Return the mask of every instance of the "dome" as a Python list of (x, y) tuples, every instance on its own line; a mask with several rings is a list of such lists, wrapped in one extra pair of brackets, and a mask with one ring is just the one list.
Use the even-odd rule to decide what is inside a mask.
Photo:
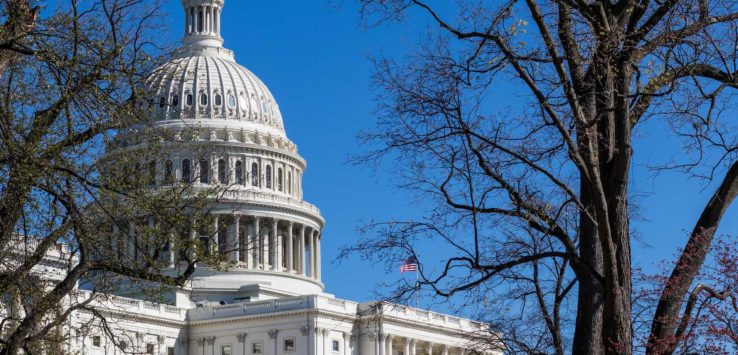
[(185, 45), (177, 50), (169, 61), (157, 69), (147, 78), (145, 87), (151, 103), (152, 118), (157, 121), (173, 120), (186, 124), (192, 124), (187, 120), (199, 120), (198, 124), (232, 128), (286, 137), (281, 114), (275, 99), (264, 83), (249, 70), (235, 62), (233, 52), (222, 47), (219, 32), (212, 33), (187, 35), (183, 41)]

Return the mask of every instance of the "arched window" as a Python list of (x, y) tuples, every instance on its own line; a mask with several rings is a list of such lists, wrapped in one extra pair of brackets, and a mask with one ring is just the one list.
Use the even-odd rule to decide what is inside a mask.
[(236, 97), (231, 94), (229, 94), (228, 97), (228, 104), (229, 108), (235, 108), (236, 106)]
[(207, 95), (203, 93), (200, 97), (200, 105), (203, 106), (207, 106), (208, 104), (208, 99)]
[(244, 185), (243, 172), (243, 164), (240, 160), (235, 163), (235, 173), (236, 183), (240, 185)]
[(165, 182), (169, 184), (173, 182), (173, 164), (171, 160), (167, 160), (165, 163), (165, 172), (164, 176)]
[(216, 94), (215, 97), (215, 106), (221, 106), (222, 104), (222, 98), (220, 94)]
[(271, 182), (272, 176), (272, 169), (270, 165), (267, 165), (266, 168), (266, 175), (265, 180), (266, 178), (266, 182), (265, 184), (267, 189), (271, 189), (272, 187), (272, 180)]
[(203, 159), (201, 159), (199, 163), (199, 168), (200, 174), (199, 179), (200, 183), (207, 184), (209, 183), (209, 164), (207, 160)]
[(192, 106), (193, 104), (193, 95), (191, 94), (187, 94), (186, 99), (186, 103), (188, 106)]
[(179, 105), (179, 97), (178, 95), (174, 95), (172, 99), (172, 105), (176, 107), (177, 106)]
[(218, 163), (218, 179), (219, 183), (223, 184), (226, 183), (226, 165), (225, 160), (219, 158)]
[(259, 169), (258, 165), (255, 161), (251, 166), (251, 182), (252, 186), (259, 186)]
[(283, 190), (283, 172), (281, 168), (278, 168), (277, 173), (277, 185), (278, 191), (282, 192)]
[(159, 100), (159, 107), (162, 108), (165, 106), (166, 106), (166, 97), (161, 97)]
[(185, 158), (182, 162), (182, 182), (183, 182), (187, 183), (191, 181), (191, 164), (190, 160), (186, 159)]
[(292, 194), (292, 176), (291, 171), (288, 171), (287, 176), (287, 190), (288, 194)]

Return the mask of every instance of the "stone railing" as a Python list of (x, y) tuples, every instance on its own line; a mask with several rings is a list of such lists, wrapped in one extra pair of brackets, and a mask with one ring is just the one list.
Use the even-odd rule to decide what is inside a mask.
[(187, 314), (187, 319), (191, 321), (199, 321), (235, 317), (291, 311), (306, 309), (318, 309), (338, 312), (348, 314), (356, 314), (357, 304), (353, 302), (338, 300), (328, 297), (313, 295), (304, 296), (231, 304), (197, 308), (189, 310)]
[(267, 193), (244, 190), (234, 190), (223, 191), (220, 195), (225, 199), (241, 201), (250, 201), (283, 205), (306, 211), (316, 215), (320, 215), (320, 210), (315, 206), (307, 202), (290, 197)]
[[(485, 328), (485, 324), (467, 319), (415, 308), (397, 304), (387, 303), (381, 303), (381, 315), (386, 316), (413, 321), (421, 322), (425, 324), (462, 331), (477, 331)], [(373, 307), (378, 307), (378, 303), (368, 303), (360, 305), (362, 310), (369, 310)]]
[(149, 316), (165, 320), (184, 321), (187, 309), (175, 307), (170, 305), (123, 297), (97, 294), (93, 295), (91, 291), (78, 291), (71, 295), (73, 300), (78, 304), (88, 301), (92, 297), (96, 297), (88, 305), (100, 310), (105, 310), (113, 312), (121, 312), (130, 315), (138, 315)]

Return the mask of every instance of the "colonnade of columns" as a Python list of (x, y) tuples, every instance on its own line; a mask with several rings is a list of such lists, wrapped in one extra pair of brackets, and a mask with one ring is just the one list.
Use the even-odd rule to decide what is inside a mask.
[(186, 14), (185, 19), (185, 31), (186, 35), (197, 34), (211, 34), (218, 35), (220, 32), (220, 18), (221, 10), (220, 6), (206, 5), (201, 6), (191, 6), (185, 7)]
[(453, 354), (466, 355), (467, 353), (466, 349), (454, 347), (443, 344), (436, 344), (431, 342), (410, 338), (385, 334), (377, 336), (379, 355), (397, 355), (401, 354), (406, 355), (449, 355)]
[[(189, 238), (204, 245), (206, 253), (220, 253), (227, 262), (249, 269), (286, 272), (321, 281), (321, 232), (312, 226), (272, 217), (241, 215), (215, 215), (210, 229), (198, 230), (191, 221)], [(130, 222), (126, 231), (120, 231), (117, 226), (113, 226), (114, 238), (111, 242), (111, 248), (118, 250), (120, 256), (126, 256), (134, 260), (140, 260), (143, 252), (150, 254), (157, 246), (145, 245), (146, 241), (138, 237), (140, 224)], [(175, 242), (176, 235), (172, 235), (163, 250), (163, 259), (172, 268), (180, 259), (176, 256), (180, 253), (173, 245), (181, 244)], [(149, 228), (155, 228), (154, 222), (149, 220)], [(189, 249), (190, 255), (194, 255), (194, 249)], [(188, 238), (184, 235), (179, 238)]]
[(228, 261), (238, 265), (244, 266), (249, 269), (278, 271), (290, 273), (321, 280), (321, 232), (311, 226), (277, 218), (245, 215), (214, 216), (212, 236), (199, 236), (203, 239), (209, 239), (211, 252), (217, 252), (225, 256)]

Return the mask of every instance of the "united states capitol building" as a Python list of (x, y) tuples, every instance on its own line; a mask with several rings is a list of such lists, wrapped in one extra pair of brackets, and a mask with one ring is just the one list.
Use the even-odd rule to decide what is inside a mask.
[[(200, 265), (187, 285), (172, 291), (171, 302), (152, 302), (132, 294), (99, 298), (93, 305), (104, 311), (109, 327), (119, 343), (117, 347), (106, 332), (93, 330), (69, 339), (64, 345), (65, 353), (99, 354), (236, 355), (242, 354), (299, 355), (420, 355), (498, 354), (502, 350), (478, 349), (469, 336), (486, 326), (470, 320), (401, 305), (382, 302), (360, 303), (334, 298), (322, 283), (321, 244), (324, 221), (318, 208), (303, 199), (302, 180), (306, 165), (295, 144), (288, 138), (277, 103), (265, 84), (255, 75), (237, 63), (233, 52), (223, 47), (220, 19), (225, 0), (182, 0), (186, 17), (183, 44), (166, 64), (152, 73), (146, 84), (154, 99), (154, 125), (175, 134), (172, 159), (156, 162), (157, 179), (164, 181), (192, 181), (195, 188), (229, 182), (231, 187), (221, 195), (214, 211), (217, 240), (209, 239), (213, 251), (223, 253), (230, 266), (224, 269)], [(77, 311), (69, 322), (85, 323), (94, 318), (87, 311)], [(69, 302), (82, 302), (92, 295), (82, 287)], [(177, 254), (171, 251), (164, 254), (170, 268), (177, 268)], [(47, 265), (51, 271), (55, 267), (54, 260), (63, 250), (49, 252)], [(194, 131), (195, 139), (182, 139), (179, 132)]]

